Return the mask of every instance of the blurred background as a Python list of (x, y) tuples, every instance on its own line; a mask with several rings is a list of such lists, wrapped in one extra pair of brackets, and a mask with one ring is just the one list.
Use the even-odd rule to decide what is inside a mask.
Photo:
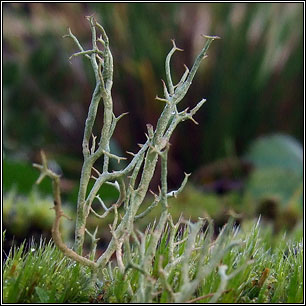
[[(8, 243), (21, 241), (26, 237), (44, 235), (49, 236), (53, 217), (50, 181), (45, 181), (38, 187), (33, 185), (39, 174), (30, 164), (40, 161), (39, 151), (44, 149), (53, 168), (63, 174), (62, 187), (66, 210), (72, 217), (75, 213), (78, 182), (83, 159), (81, 149), (84, 124), (94, 85), (94, 77), (88, 62), (78, 56), (69, 63), (68, 57), (78, 49), (71, 40), (62, 38), (69, 26), (85, 49), (91, 48), (90, 28), (85, 16), (94, 14), (108, 34), (114, 59), (114, 84), (112, 93), (115, 113), (130, 112), (117, 126), (112, 143), (112, 151), (122, 156), (126, 150), (136, 152), (137, 144), (145, 141), (146, 123), (156, 124), (163, 106), (153, 98), (157, 95), (162, 96), (161, 79), (165, 79), (164, 60), (172, 45), (170, 39), (175, 39), (177, 46), (185, 50), (175, 54), (172, 63), (173, 80), (178, 81), (184, 70), (183, 63), (190, 67), (205, 41), (200, 34), (217, 35), (223, 39), (214, 42), (200, 68), (187, 95), (180, 105), (182, 109), (194, 105), (204, 97), (208, 100), (196, 116), (199, 126), (187, 121), (179, 125), (171, 140), (168, 181), (170, 188), (178, 188), (184, 176), (184, 171), (193, 173), (184, 192), (169, 203), (175, 219), (182, 213), (186, 218), (209, 217), (214, 218), (217, 229), (232, 215), (240, 222), (259, 216), (276, 231), (289, 230), (301, 222), (303, 210), (303, 86), (303, 3), (50, 3), (4, 3), (3, 8), (3, 182), (4, 192), (3, 221)], [(104, 185), (100, 195), (110, 203), (117, 197), (116, 191)], [(66, 239), (73, 239), (73, 222), (64, 221), (63, 228)], [(157, 207), (148, 217), (139, 223), (139, 227), (145, 226), (159, 214)], [(151, 188), (156, 191), (159, 182), (159, 170), (157, 169)], [(103, 123), (101, 111), (95, 126), (96, 135)], [(99, 220), (90, 217), (88, 226), (94, 228)], [(104, 233), (103, 226), (111, 222), (107, 219), (99, 228)], [(151, 202), (149, 197), (143, 207)]]

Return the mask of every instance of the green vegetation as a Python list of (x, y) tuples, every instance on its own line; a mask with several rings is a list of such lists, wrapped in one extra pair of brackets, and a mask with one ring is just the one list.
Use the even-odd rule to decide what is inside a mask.
[[(240, 229), (229, 224), (215, 241), (212, 237), (212, 232), (205, 226), (206, 230), (198, 232), (192, 239), (193, 233), (200, 228), (187, 222), (181, 226), (174, 238), (175, 246), (172, 253), (169, 241), (171, 228), (169, 224), (159, 242), (150, 271), (141, 279), (143, 271), (137, 267), (144, 250), (148, 245), (152, 232), (152, 225), (143, 235), (135, 234), (135, 242), (125, 250), (123, 259), (128, 268), (122, 274), (115, 262), (110, 262), (107, 268), (103, 269), (95, 286), (90, 286), (90, 271), (64, 256), (52, 243), (31, 244), (26, 248), (24, 243), (20, 248), (13, 248), (5, 262), (3, 269), (3, 303), (74, 303), (87, 302), (111, 303), (149, 302), (164, 303), (179, 299), (181, 290), (185, 287), (186, 294), (183, 302), (193, 302), (206, 303), (210, 301), (221, 303), (303, 303), (303, 231), (301, 223), (287, 236), (282, 233), (275, 235), (271, 229), (260, 224), (246, 223)], [(188, 291), (187, 285), (199, 277), (199, 282), (197, 286)], [(177, 262), (173, 267), (169, 266), (172, 255)], [(200, 269), (202, 274), (198, 275)]]
[(42, 239), (39, 244), (31, 243), (27, 245), (24, 242), (19, 248), (15, 247), (11, 249), (3, 267), (3, 303), (59, 303), (88, 302), (88, 297), (93, 294), (92, 287), (90, 286), (88, 274), (84, 268), (77, 264), (65, 258), (61, 252), (51, 242), (46, 244)]
[[(282, 236), (273, 237), (273, 233), (267, 228), (261, 229), (259, 224), (240, 229), (233, 228), (231, 224), (227, 224), (215, 242), (210, 240), (211, 236), (207, 231), (196, 236), (194, 247), (192, 251), (189, 250), (192, 233), (196, 225), (192, 224), (189, 230), (189, 235), (182, 230), (175, 241), (179, 243), (171, 255), (167, 233), (162, 236), (150, 273), (144, 277), (145, 281), (139, 282), (140, 276), (143, 272), (132, 267), (122, 275), (117, 267), (104, 270), (105, 284), (101, 293), (103, 302), (119, 303), (138, 302), (152, 302), (163, 303), (176, 301), (185, 302), (197, 301), (201, 302), (236, 303), (285, 303), (292, 301), (300, 304), (303, 300), (303, 256), (302, 227), (293, 232), (290, 237)], [(141, 256), (141, 247), (135, 247), (132, 253), (132, 262), (136, 264)], [(174, 256), (177, 263), (171, 268), (170, 256)], [(150, 238), (150, 230), (142, 240), (147, 242)], [(181, 243), (183, 238), (188, 240)], [(125, 260), (129, 260), (126, 255)]]
[[(35, 240), (39, 240), (42, 235), (48, 239), (51, 239), (51, 230), (54, 219), (54, 211), (52, 210), (53, 200), (51, 196), (47, 197), (34, 190), (26, 196), (18, 194), (12, 189), (11, 191), (4, 194), (3, 201), (3, 226), (6, 230), (6, 238), (4, 242), (4, 248), (7, 252), (11, 248), (13, 244), (20, 244), (27, 238), (32, 236)], [(72, 222), (66, 222), (61, 225), (62, 233), (65, 239), (71, 239), (73, 227)], [(64, 211), (73, 217), (73, 212), (70, 206), (66, 205)]]

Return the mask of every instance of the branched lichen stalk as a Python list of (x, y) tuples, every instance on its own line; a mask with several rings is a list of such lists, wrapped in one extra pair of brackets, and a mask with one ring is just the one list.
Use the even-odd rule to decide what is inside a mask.
[[(100, 77), (102, 66), (97, 64), (96, 55), (98, 52), (96, 33), (96, 22), (91, 15), (88, 19), (90, 23), (92, 32), (92, 42), (93, 52), (90, 58), (96, 81), (96, 84), (90, 105), (87, 118), (85, 123), (85, 127), (83, 141), (83, 149), (84, 161), (82, 169), (78, 198), (77, 211), (77, 217), (75, 233), (75, 248), (80, 255), (83, 247), (87, 214), (85, 210), (86, 208), (86, 198), (85, 200), (88, 185), (91, 174), (91, 170), (95, 162), (102, 154), (109, 151), (110, 130), (112, 125), (113, 117), (112, 100), (110, 91), (112, 82), (112, 62), (108, 44), (105, 45), (106, 50), (102, 53), (107, 55), (107, 62), (105, 66), (107, 70), (107, 75), (101, 81)], [(103, 98), (104, 106), (104, 121), (99, 144), (97, 151), (91, 154), (89, 147), (89, 143), (96, 117), (98, 108), (101, 98)], [(104, 154), (104, 158), (103, 171), (108, 171), (109, 159), (109, 154)], [(105, 83), (108, 88), (105, 88)]]
[[(188, 119), (196, 123), (193, 117), (206, 100), (202, 100), (191, 110), (178, 111), (178, 104), (185, 96), (190, 86), (195, 74), (211, 43), (217, 37), (211, 36), (206, 36), (207, 41), (190, 70), (185, 65), (185, 71), (178, 84), (174, 85), (171, 74), (170, 64), (171, 58), (175, 51), (183, 51), (177, 47), (173, 39), (173, 46), (166, 58), (165, 65), (167, 83), (163, 82), (164, 97), (156, 99), (165, 102), (164, 108), (158, 120), (155, 128), (151, 125), (147, 125), (147, 139), (137, 153), (130, 153), (134, 156), (123, 169), (110, 172), (109, 167), (110, 159), (114, 159), (119, 162), (126, 157), (120, 157), (110, 152), (110, 141), (119, 119), (123, 117), (126, 113), (116, 116), (113, 112), (113, 104), (111, 92), (113, 81), (113, 59), (109, 44), (109, 40), (103, 27), (92, 16), (88, 16), (91, 30), (92, 49), (85, 50), (69, 28), (66, 37), (70, 37), (77, 46), (79, 51), (72, 55), (70, 59), (80, 56), (87, 58), (91, 64), (95, 78), (95, 87), (91, 100), (85, 124), (82, 146), (84, 161), (82, 168), (78, 195), (74, 250), (69, 249), (61, 239), (59, 231), (59, 220), (62, 215), (61, 204), (58, 199), (59, 189), (58, 178), (51, 176), (43, 162), (42, 166), (38, 165), (42, 171), (39, 181), (49, 175), (54, 182), (54, 190), (56, 218), (53, 230), (54, 239), (58, 247), (69, 257), (94, 269), (106, 267), (113, 253), (117, 252), (117, 258), (121, 272), (125, 269), (122, 257), (122, 245), (134, 232), (134, 221), (148, 213), (160, 202), (162, 206), (162, 212), (158, 222), (152, 233), (152, 238), (148, 249), (143, 250), (141, 268), (147, 277), (149, 268), (153, 259), (158, 242), (168, 218), (167, 197), (176, 196), (180, 193), (187, 181), (189, 175), (186, 174), (181, 187), (174, 191), (167, 192), (167, 155), (172, 134), (179, 123)], [(107, 248), (98, 259), (94, 262), (97, 239), (97, 230), (92, 234), (85, 228), (88, 215), (92, 213), (101, 220), (110, 212), (115, 212), (115, 221), (111, 228), (112, 238)], [(159, 159), (161, 159), (161, 190), (152, 205), (142, 214), (137, 213), (147, 193)], [(119, 195), (116, 203), (107, 208), (102, 200), (97, 194), (104, 183), (112, 183), (119, 187)], [(103, 102), (103, 124), (100, 135), (94, 137), (93, 130), (101, 101)], [(92, 250), (90, 260), (82, 256), (85, 232), (89, 235), (92, 241)], [(95, 199), (99, 200), (105, 212), (101, 216), (92, 209), (92, 204)], [(94, 167), (96, 162), (99, 158), (103, 158), (103, 168), (101, 173)], [(119, 222), (117, 209), (122, 203), (124, 208), (124, 215)], [(95, 178), (94, 186), (88, 191), (89, 179)], [(150, 290), (139, 293), (143, 296), (150, 298)], [(159, 269), (160, 273), (165, 276), (166, 271)], [(92, 170), (97, 174), (93, 178)], [(95, 144), (98, 136), (100, 141)], [(101, 34), (98, 38), (97, 31)], [(174, 240), (171, 245), (174, 247)]]

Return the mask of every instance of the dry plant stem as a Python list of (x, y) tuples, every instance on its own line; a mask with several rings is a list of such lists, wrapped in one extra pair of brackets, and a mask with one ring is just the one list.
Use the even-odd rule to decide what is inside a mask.
[(46, 177), (51, 178), (53, 186), (54, 208), (56, 217), (53, 224), (52, 229), (52, 237), (57, 247), (62, 251), (64, 255), (84, 265), (89, 267), (93, 270), (96, 270), (98, 266), (95, 262), (84, 257), (79, 255), (71, 249), (67, 247), (67, 245), (63, 242), (60, 231), (60, 220), (62, 216), (68, 218), (64, 213), (62, 209), (61, 195), (60, 190), (60, 176), (58, 175), (48, 168), (47, 164), (47, 160), (45, 155), (43, 151), (41, 151), (42, 165), (34, 164), (32, 165), (37, 168), (42, 172), (40, 176), (36, 182), (38, 184)]
[[(179, 113), (177, 106), (187, 93), (195, 74), (211, 43), (216, 37), (206, 36), (207, 41), (194, 63), (190, 71), (187, 67), (178, 85), (173, 84), (170, 67), (170, 60), (175, 51), (180, 50), (172, 40), (173, 46), (166, 59), (165, 67), (167, 84), (163, 81), (164, 97), (156, 99), (163, 101), (165, 105), (155, 128), (151, 125), (147, 125), (148, 131), (146, 135), (147, 140), (133, 156), (130, 162), (121, 170), (109, 172), (109, 165), (110, 159), (114, 159), (120, 162), (125, 157), (120, 157), (110, 152), (110, 141), (117, 123), (126, 113), (116, 117), (113, 112), (113, 103), (111, 93), (113, 81), (113, 60), (109, 45), (109, 40), (102, 26), (96, 22), (92, 15), (87, 18), (90, 24), (92, 36), (92, 50), (84, 50), (69, 28), (66, 37), (70, 37), (78, 47), (79, 51), (71, 56), (71, 58), (82, 55), (90, 61), (94, 73), (96, 84), (91, 100), (85, 125), (82, 147), (83, 151), (84, 161), (81, 174), (77, 205), (77, 212), (74, 251), (67, 248), (61, 239), (58, 228), (59, 220), (62, 215), (60, 203), (55, 206), (56, 220), (53, 230), (56, 244), (67, 256), (95, 269), (105, 267), (113, 253), (116, 252), (121, 272), (125, 269), (121, 251), (123, 242), (133, 234), (133, 227), (135, 220), (142, 217), (151, 211), (157, 204), (161, 203), (163, 210), (157, 225), (153, 231), (150, 245), (143, 255), (143, 260), (140, 268), (146, 271), (144, 275), (148, 273), (158, 242), (168, 218), (167, 197), (176, 196), (180, 193), (187, 181), (189, 174), (185, 174), (181, 187), (174, 191), (167, 192), (167, 155), (169, 148), (169, 140), (174, 130), (179, 123), (188, 119), (196, 123), (193, 117), (206, 100), (202, 99), (190, 112), (188, 108)], [(112, 239), (103, 254), (94, 262), (82, 257), (84, 237), (86, 231), (92, 240), (92, 247), (90, 258), (94, 260), (97, 239), (96, 232), (92, 234), (85, 228), (88, 215), (92, 212), (96, 217), (102, 219), (111, 211), (115, 211), (115, 221), (111, 228)], [(146, 195), (159, 157), (161, 161), (162, 168), (160, 193), (151, 206), (142, 214), (136, 215)], [(101, 186), (106, 183), (118, 185), (119, 195), (117, 202), (108, 209), (98, 195)], [(101, 99), (103, 103), (103, 125), (98, 144), (96, 144), (96, 137), (92, 133)], [(91, 207), (93, 202), (97, 197), (106, 212), (102, 215), (97, 214)], [(101, 173), (94, 168), (95, 161), (103, 157), (103, 168)], [(88, 191), (88, 185), (93, 169), (97, 175), (92, 189)], [(123, 203), (124, 213), (122, 219), (118, 222), (117, 208)], [(58, 181), (54, 177), (50, 176), (54, 181), (54, 187), (57, 191)], [(140, 175), (140, 181), (136, 186), (136, 177)], [(97, 39), (97, 30), (102, 34)], [(103, 49), (98, 49), (100, 44)], [(59, 197), (56, 191), (55, 197)]]
[[(206, 299), (215, 295), (215, 293), (210, 293), (206, 295), (205, 295), (192, 299), (188, 301), (185, 302), (187, 303), (193, 303), (201, 300)], [(221, 293), (223, 294), (227, 293), (231, 291), (231, 289), (227, 289), (229, 290), (225, 290), (224, 292)]]

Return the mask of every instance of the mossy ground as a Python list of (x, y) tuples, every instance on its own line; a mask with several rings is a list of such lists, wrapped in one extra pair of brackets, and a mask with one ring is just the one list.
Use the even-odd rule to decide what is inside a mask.
[[(256, 226), (253, 222), (245, 222), (239, 229), (233, 228), (227, 231), (224, 242), (224, 249), (233, 241), (240, 241), (238, 245), (223, 253), (221, 261), (213, 268), (211, 273), (203, 279), (200, 285), (194, 293), (188, 300), (203, 303), (208, 302), (218, 290), (220, 283), (220, 276), (218, 271), (221, 264), (228, 266), (227, 275), (242, 267), (241, 271), (230, 280), (217, 301), (219, 303), (303, 303), (303, 239), (302, 224), (298, 225), (289, 235), (282, 233), (275, 235), (271, 227), (260, 224)], [(32, 242), (11, 250), (6, 259), (3, 269), (3, 303), (64, 303), (79, 302), (124, 303), (133, 302), (133, 298), (139, 288), (139, 279), (141, 272), (131, 268), (123, 275), (116, 266), (115, 261), (102, 271), (100, 281), (92, 286), (90, 280), (90, 271), (64, 257), (52, 243), (41, 242), (36, 244)], [(152, 277), (156, 280), (154, 289), (156, 293), (153, 302), (160, 303), (171, 302), (171, 297), (160, 280), (156, 268), (157, 262), (154, 262), (152, 272)], [(167, 242), (167, 232), (165, 232), (157, 249), (155, 258), (163, 258), (165, 264), (169, 253)], [(179, 292), (181, 284), (180, 266), (178, 263), (176, 272), (168, 277), (168, 281), (175, 292)], [(200, 258), (199, 251), (194, 251), (189, 261), (189, 277), (192, 279), (196, 272)], [(182, 243), (175, 251), (175, 256), (183, 252), (187, 243)], [(211, 255), (208, 251), (204, 260), (208, 266), (211, 262)], [(134, 257), (137, 261), (137, 248), (132, 248)], [(131, 286), (127, 286), (129, 282)]]

